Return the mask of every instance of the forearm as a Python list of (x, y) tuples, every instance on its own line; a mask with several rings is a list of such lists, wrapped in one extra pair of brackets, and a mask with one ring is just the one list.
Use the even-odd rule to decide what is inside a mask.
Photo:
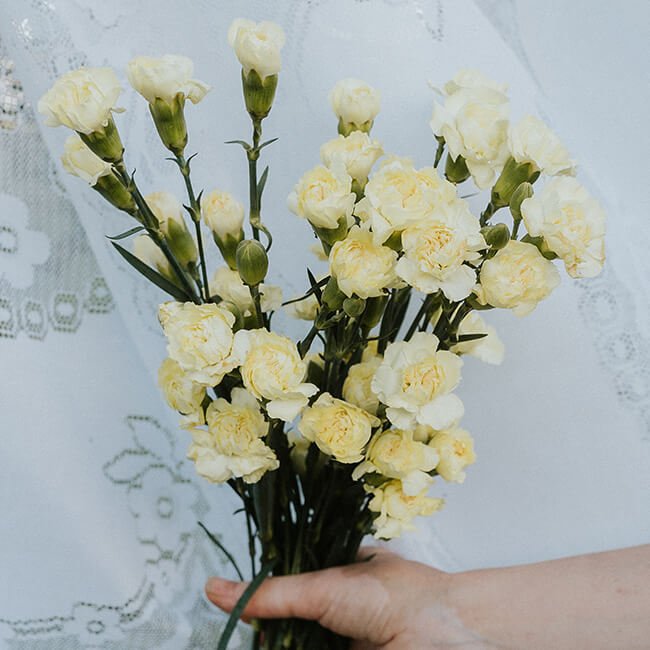
[(524, 648), (528, 650), (624, 649), (648, 648), (650, 644), (650, 545), (622, 550), (581, 556), (509, 568), (472, 571), (456, 575), (452, 581), (450, 603), (465, 625), (484, 641), (486, 648)]

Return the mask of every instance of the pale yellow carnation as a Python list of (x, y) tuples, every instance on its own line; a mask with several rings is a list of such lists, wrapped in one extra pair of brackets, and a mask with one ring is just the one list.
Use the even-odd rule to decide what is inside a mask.
[(281, 56), (280, 52), (285, 43), (285, 35), (282, 27), (275, 23), (267, 21), (256, 23), (248, 19), (238, 18), (232, 22), (228, 31), (228, 41), (247, 75), (253, 69), (263, 80), (268, 76), (278, 74), (281, 68)]
[(506, 87), (491, 80), (474, 70), (461, 70), (454, 79), (445, 85), (442, 104), (435, 103), (430, 126), (435, 135), (444, 138), (449, 152), (453, 160), (462, 155), (476, 184), (481, 189), (489, 187), (494, 179), (496, 172), (500, 171), (508, 157), (507, 138), (509, 111), (509, 102), (506, 92)]
[[(227, 265), (217, 269), (210, 283), (211, 292), (217, 295), (223, 300), (235, 304), (244, 316), (250, 316), (254, 310), (253, 300), (249, 288), (243, 282), (238, 272), (230, 269)], [(261, 306), (263, 311), (276, 311), (282, 303), (282, 292), (281, 287), (260, 283), (259, 288), (261, 299)]]
[(443, 431), (438, 432), (430, 439), (429, 446), (435, 450), (439, 456), (439, 460), (436, 470), (441, 477), (448, 481), (462, 483), (465, 479), (465, 468), (475, 462), (476, 458), (473, 440), (469, 433), (463, 429), (456, 427)]
[(358, 79), (348, 78), (336, 83), (329, 96), (330, 105), (336, 116), (345, 124), (360, 127), (372, 122), (380, 111), (380, 93), (368, 84)]
[(321, 451), (342, 463), (355, 463), (363, 459), (363, 451), (371, 436), (373, 427), (379, 426), (380, 421), (364, 410), (343, 400), (333, 398), (328, 392), (320, 395), (313, 405), (303, 412), (298, 428), (306, 439), (315, 442)]
[(256, 398), (267, 400), (266, 408), (270, 417), (290, 422), (304, 409), (308, 402), (308, 398), (319, 390), (312, 384), (303, 382), (308, 368), (306, 362), (300, 357), (296, 345), (291, 339), (263, 329), (255, 330), (239, 330), (235, 336), (234, 357), (241, 366), (240, 371), (244, 385)]
[(390, 429), (385, 431), (376, 433), (371, 440), (366, 452), (366, 460), (356, 467), (352, 475), (355, 480), (368, 473), (378, 473), (386, 477), (401, 480), (404, 492), (411, 496), (419, 494), (431, 484), (432, 479), (429, 473), (435, 468), (439, 460), (438, 453), (430, 446), (414, 439), (412, 430)]
[(160, 366), (158, 374), (158, 383), (169, 406), (183, 415), (193, 415), (200, 411), (202, 403), (206, 395), (206, 386), (193, 381), (191, 377), (187, 375), (176, 361), (167, 357)]
[(166, 302), (159, 307), (159, 318), (168, 341), (167, 350), (170, 357), (175, 360), (193, 381), (206, 385), (217, 385), (227, 373), (234, 369), (238, 364), (232, 354), (234, 339), (232, 328), (236, 319), (229, 311), (213, 303), (198, 305), (191, 303)]
[(412, 428), (419, 424), (425, 424), (438, 429), (446, 427), (460, 419), (464, 411), (462, 401), (452, 392), (460, 382), (462, 361), (457, 355), (449, 351), (438, 350), (439, 340), (435, 335), (425, 332), (418, 332), (408, 341), (398, 341), (387, 346), (382, 362), (375, 372), (371, 385), (372, 390), (383, 404), (387, 405), (386, 415), (395, 426), (402, 428)]
[(353, 225), (345, 239), (337, 242), (333, 246), (329, 256), (331, 276), (336, 279), (339, 289), (348, 297), (355, 295), (364, 299), (385, 294), (385, 289), (394, 286), (396, 282), (395, 265), (397, 258), (397, 253), (391, 249), (375, 242), (372, 233)]
[(300, 217), (306, 219), (316, 228), (334, 229), (339, 227), (340, 223), (353, 224), (352, 214), (356, 198), (351, 189), (352, 180), (342, 163), (338, 162), (329, 167), (318, 166), (304, 174), (288, 198), (288, 206), (290, 210)]
[(371, 356), (366, 360), (351, 366), (348, 371), (348, 374), (344, 382), (342, 392), (343, 397), (346, 401), (355, 405), (376, 416), (379, 405), (379, 400), (372, 390), (371, 386), (374, 375), (382, 360), (379, 356)]
[(480, 231), (480, 223), (470, 211), (465, 201), (458, 200), (448, 204), (442, 204), (427, 218), (407, 227), (402, 234), (402, 244), (404, 255), (397, 264), (396, 271), (399, 277), (418, 290), (428, 294), (441, 290), (450, 301), (461, 301), (470, 295), (476, 282), (476, 271), (465, 262), (476, 262), (480, 257), (479, 251), (486, 248), (486, 243)]
[(429, 516), (441, 509), (444, 503), (444, 499), (428, 497), (426, 488), (417, 494), (410, 496), (403, 491), (401, 480), (391, 480), (378, 487), (364, 486), (365, 491), (373, 495), (368, 507), (370, 511), (376, 513), (373, 525), (375, 538), (382, 539), (390, 539), (398, 537), (404, 532), (414, 530), (413, 520), (418, 516)]
[(132, 59), (127, 66), (127, 75), (130, 85), (152, 105), (158, 98), (170, 104), (179, 93), (195, 104), (202, 100), (210, 89), (208, 84), (193, 78), (194, 66), (192, 60), (184, 56), (168, 54), (158, 58), (146, 56), (139, 56)]
[(321, 161), (328, 167), (341, 163), (350, 177), (360, 182), (365, 182), (373, 165), (383, 154), (383, 149), (379, 141), (371, 139), (368, 134), (361, 131), (354, 131), (347, 136), (340, 135), (336, 138), (322, 145), (320, 151)]
[(92, 186), (95, 185), (100, 177), (108, 175), (112, 173), (112, 166), (100, 158), (88, 148), (78, 135), (74, 134), (66, 139), (61, 160), (64, 169), (69, 173), (82, 179)]
[(494, 257), (485, 261), (480, 272), (480, 287), (478, 291), (479, 299), (495, 307), (510, 309), (518, 316), (523, 316), (532, 312), (538, 303), (549, 295), (560, 282), (560, 276), (554, 265), (543, 257), (537, 248), (532, 244), (511, 240), (503, 249), (499, 250)]
[(569, 153), (558, 137), (543, 121), (536, 117), (528, 115), (515, 125), (511, 125), (508, 132), (508, 144), (512, 157), (519, 163), (533, 163), (538, 170), (545, 174), (552, 176), (563, 174), (573, 175), (575, 171), (575, 162), (571, 158)]
[(195, 462), (197, 473), (212, 482), (222, 483), (234, 478), (241, 478), (248, 483), (256, 483), (266, 472), (278, 469), (279, 463), (274, 452), (263, 441), (269, 426), (260, 410), (259, 405), (255, 398), (244, 389), (236, 388), (232, 391), (231, 402), (221, 398), (211, 403), (206, 414), (208, 430), (197, 428), (192, 430), (193, 442), (188, 451), (188, 457)]
[(394, 157), (388, 159), (373, 173), (364, 190), (365, 196), (355, 207), (355, 214), (372, 230), (375, 240), (379, 243), (383, 243), (394, 233), (403, 231), (406, 227), (423, 221), (442, 206), (457, 201), (456, 189), (454, 185), (441, 178), (433, 167), (427, 167), (417, 170), (409, 160)]
[(523, 219), (529, 234), (533, 236), (542, 236), (549, 249), (558, 255), (564, 262), (568, 274), (575, 278), (589, 278), (598, 275), (602, 270), (605, 259), (605, 248), (604, 244), (606, 216), (601, 206), (578, 181), (570, 177), (559, 177), (551, 180), (534, 196), (523, 201), (521, 208)]
[(83, 67), (60, 76), (54, 84), (41, 98), (38, 103), (38, 110), (45, 118), (46, 125), (51, 126), (63, 125), (75, 131), (88, 135), (108, 125), (112, 111), (120, 111), (115, 106), (122, 89), (114, 71), (107, 67), (99, 68)]
[(484, 319), (476, 312), (471, 312), (462, 320), (458, 329), (458, 336), (478, 334), (486, 334), (481, 338), (458, 343), (451, 347), (451, 351), (457, 354), (462, 355), (466, 354), (477, 358), (484, 362), (495, 365), (501, 364), (504, 357), (504, 345), (496, 332), (495, 328), (485, 323)]

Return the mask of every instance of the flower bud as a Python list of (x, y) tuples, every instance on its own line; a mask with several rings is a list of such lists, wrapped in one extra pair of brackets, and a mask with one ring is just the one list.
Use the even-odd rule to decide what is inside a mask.
[(244, 206), (229, 193), (215, 190), (201, 196), (201, 213), (204, 221), (213, 233), (213, 238), (227, 264), (232, 270), (236, 270), (236, 250), (238, 245), (244, 238), (243, 224), (245, 216)]
[(522, 182), (512, 194), (509, 204), (509, 208), (514, 220), (517, 222), (522, 219), (521, 206), (524, 200), (533, 196), (533, 187), (531, 183), (527, 182)]
[(454, 160), (450, 154), (447, 154), (445, 165), (445, 176), (447, 180), (455, 184), (460, 184), (469, 178), (470, 173), (464, 158), (459, 155)]
[(238, 245), (236, 251), (236, 262), (237, 270), (243, 282), (249, 286), (255, 286), (261, 283), (266, 276), (268, 269), (268, 256), (263, 246), (260, 242), (253, 240), (243, 240)]
[(350, 317), (355, 319), (362, 315), (365, 309), (365, 300), (358, 298), (346, 298), (343, 302), (343, 309), (346, 314)]
[(161, 232), (181, 266), (185, 268), (196, 265), (198, 256), (196, 244), (186, 225), (182, 207), (174, 195), (167, 192), (155, 192), (146, 196), (145, 200), (158, 220)]
[(524, 182), (533, 183), (538, 179), (540, 172), (532, 162), (517, 163), (511, 156), (506, 163), (492, 190), (491, 202), (497, 209), (508, 205), (516, 189)]
[(508, 227), (504, 224), (498, 224), (491, 226), (487, 226), (481, 229), (481, 233), (489, 247), (495, 250), (499, 250), (505, 247), (510, 240), (510, 232)]
[(115, 207), (133, 216), (137, 215), (138, 210), (134, 200), (130, 193), (118, 179), (112, 174), (98, 177), (96, 184), (92, 188)]
[(100, 127), (96, 130), (88, 134), (78, 132), (81, 139), (99, 158), (109, 163), (116, 163), (122, 160), (124, 149), (119, 133), (112, 117), (109, 117), (106, 125)]
[(175, 284), (177, 280), (169, 262), (163, 253), (150, 236), (145, 233), (134, 238), (133, 243), (133, 252), (135, 256), (154, 269), (169, 281)]
[(247, 73), (242, 68), (242, 83), (246, 109), (250, 116), (255, 120), (262, 120), (268, 115), (272, 107), (278, 82), (278, 75), (270, 75), (263, 79), (259, 75), (254, 69)]
[(375, 118), (380, 111), (380, 96), (379, 92), (364, 82), (356, 79), (343, 79), (336, 84), (332, 90), (329, 97), (330, 103), (335, 114), (339, 118), (338, 131), (341, 135), (346, 136), (356, 130), (368, 133), (371, 129)]
[(337, 282), (335, 278), (331, 277), (328, 282), (322, 294), (322, 300), (330, 309), (335, 311), (341, 308), (346, 297), (340, 290)]

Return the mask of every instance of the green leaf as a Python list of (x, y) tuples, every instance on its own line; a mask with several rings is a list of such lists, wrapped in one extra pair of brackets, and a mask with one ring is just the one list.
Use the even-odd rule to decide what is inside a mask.
[(327, 276), (321, 280), (317, 282), (314, 277), (308, 269), (308, 275), (310, 276), (310, 280), (312, 284), (311, 288), (304, 294), (299, 297), (282, 303), (282, 306), (286, 306), (304, 300), (313, 294), (316, 294), (320, 303), (321, 297), (321, 293), (320, 288), (326, 285), (329, 280), (329, 276)]
[(130, 252), (115, 242), (111, 242), (113, 246), (127, 262), (150, 281), (154, 284), (177, 300), (184, 302), (191, 300), (189, 296), (179, 288)]
[(128, 237), (138, 232), (145, 230), (144, 226), (138, 226), (133, 228), (114, 236), (107, 236), (108, 239), (114, 241), (123, 239)]
[(258, 151), (262, 150), (265, 147), (277, 141), (278, 141), (279, 138), (276, 137), (265, 142), (258, 146)]
[(225, 547), (205, 526), (202, 522), (199, 521), (198, 524), (203, 530), (211, 541), (221, 550), (230, 562), (237, 574), (240, 580), (244, 582), (244, 577), (241, 571), (238, 566), (236, 561), (229, 551)]
[(242, 146), (246, 151), (249, 151), (251, 147), (248, 143), (242, 140), (233, 140), (229, 141), (226, 141), (225, 144), (238, 144)]
[(269, 166), (266, 166), (259, 180), (257, 188), (258, 194), (261, 199), (261, 197), (263, 192), (267, 181), (269, 170)]
[(455, 337), (452, 337), (452, 343), (461, 343), (468, 342), (481, 339), (486, 337), (489, 335), (486, 333), (473, 333), (471, 334), (466, 334)]
[(271, 571), (277, 562), (277, 558), (264, 564), (259, 572), (247, 587), (233, 609), (231, 613), (218, 643), (217, 650), (227, 650), (228, 643), (230, 640), (238, 622), (246, 606), (254, 594)]

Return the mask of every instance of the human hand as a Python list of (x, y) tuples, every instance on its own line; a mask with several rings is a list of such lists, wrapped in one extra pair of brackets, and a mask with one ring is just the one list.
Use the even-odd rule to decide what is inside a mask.
[[(269, 578), (262, 584), (245, 609), (243, 617), (247, 621), (254, 618), (301, 618), (315, 621), (338, 634), (354, 639), (351, 650), (406, 650), (447, 648), (453, 645), (473, 650), (489, 647), (464, 626), (449, 600), (450, 588), (453, 576), (420, 563), (406, 560), (382, 548), (366, 548), (361, 551), (356, 564), (293, 576)], [(227, 613), (231, 611), (247, 585), (211, 577), (206, 586), (207, 597)]]

